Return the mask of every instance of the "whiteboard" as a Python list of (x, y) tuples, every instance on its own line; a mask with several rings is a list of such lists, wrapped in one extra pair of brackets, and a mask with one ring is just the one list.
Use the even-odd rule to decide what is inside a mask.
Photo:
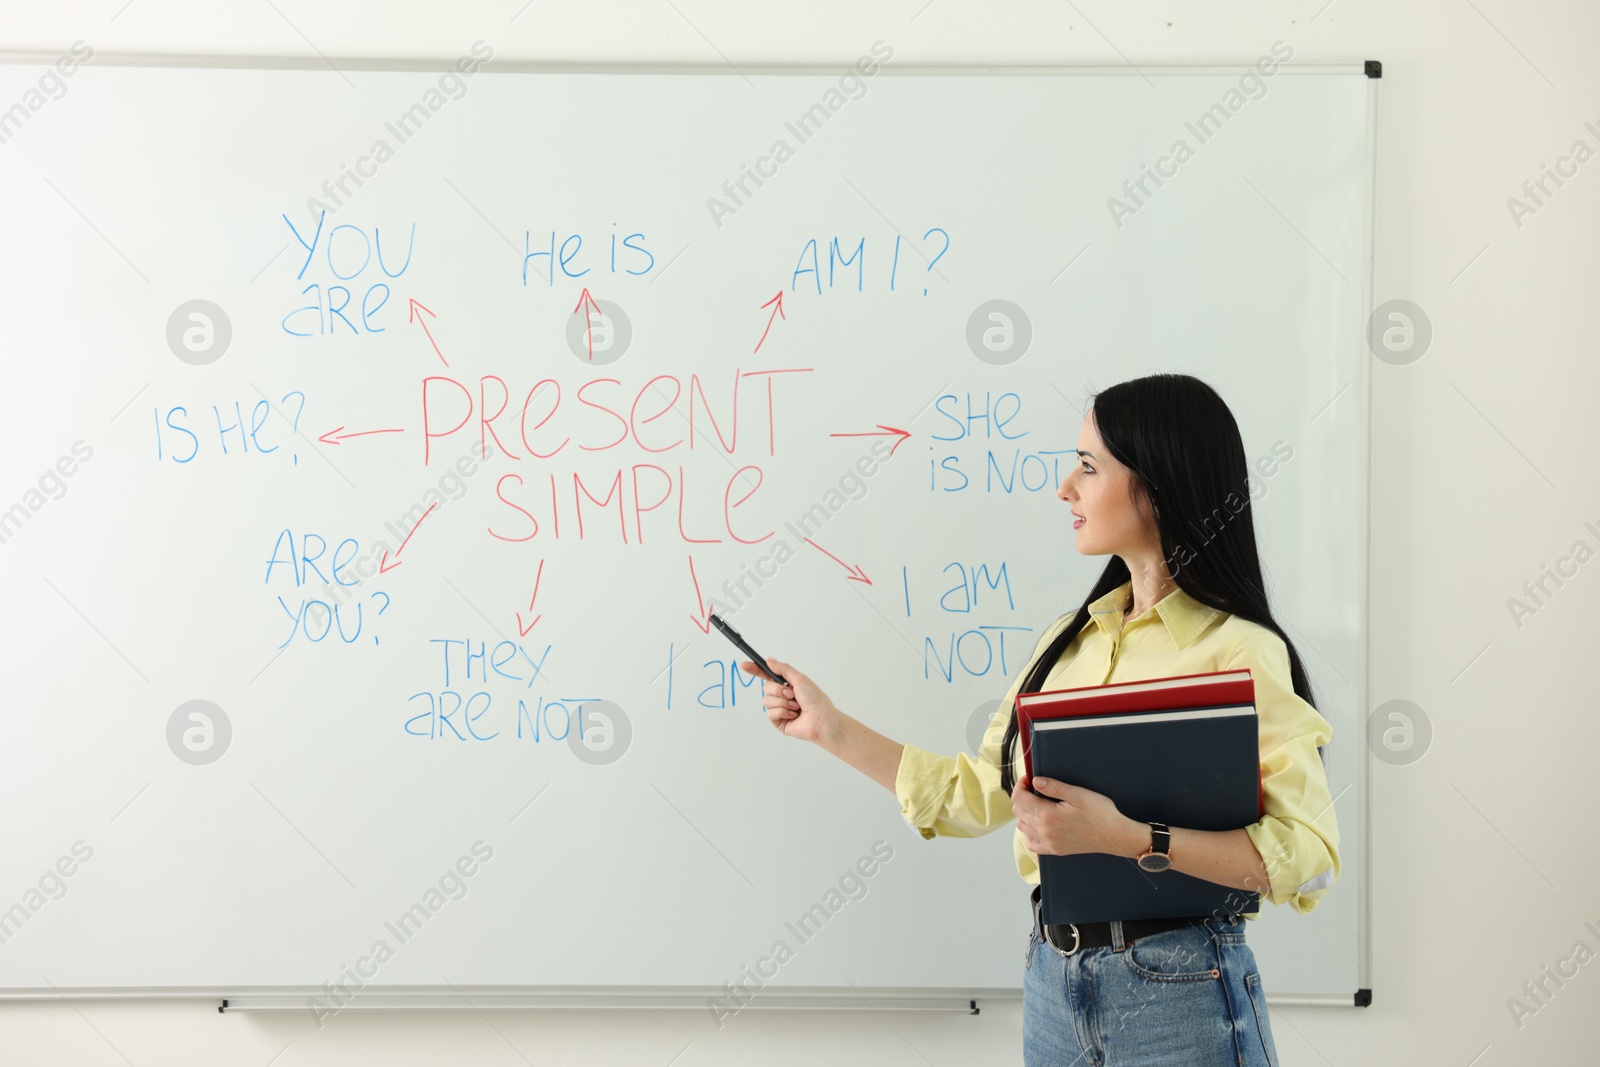
[[(445, 989), (621, 990), (704, 998), (761, 974), (763, 992), (1018, 995), (1030, 913), (1006, 828), (979, 840), (920, 840), (879, 785), (769, 727), (731, 647), (703, 622), (712, 601), (759, 647), (816, 676), (841, 707), (891, 737), (951, 754), (967, 748), (1047, 623), (1078, 604), (1105, 560), (1076, 557), (1055, 488), (1090, 390), (1161, 369), (1202, 375), (1233, 405), (1252, 461), (1290, 446), (1255, 506), (1270, 587), (1335, 730), (1330, 772), (1342, 836), (1342, 881), (1309, 917), (1268, 907), (1249, 933), (1274, 995), (1345, 1002), (1366, 982), (1363, 957), (1367, 363), (1372, 83), (1357, 66), (1281, 69), (1247, 84), (1244, 63), (1216, 68), (945, 71), (905, 69), (883, 56), (869, 77), (838, 68), (674, 70), (409, 69), (84, 63), (11, 130), (0, 157), (6, 208), (3, 307), (9, 335), (0, 562), (10, 696), (0, 786), (8, 826), (0, 860), (0, 986), (9, 994)], [(0, 101), (25, 101), (49, 77), (37, 60), (0, 66)], [(1221, 113), (1203, 143), (1191, 124)]]

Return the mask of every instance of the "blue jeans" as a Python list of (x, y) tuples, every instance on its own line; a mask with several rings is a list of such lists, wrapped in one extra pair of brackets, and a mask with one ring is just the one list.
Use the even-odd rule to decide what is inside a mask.
[(1030, 928), (1024, 979), (1023, 1048), (1026, 1067), (1279, 1067), (1265, 999), (1253, 951), (1245, 942), (1245, 920), (1212, 918), (1198, 924), (1124, 942), (1120, 923), (1113, 924), (1113, 946), (1082, 949), (1066, 958)]

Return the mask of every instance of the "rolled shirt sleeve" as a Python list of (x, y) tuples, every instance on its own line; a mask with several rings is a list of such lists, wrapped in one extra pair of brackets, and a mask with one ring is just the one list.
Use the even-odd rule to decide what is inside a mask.
[[(976, 758), (964, 752), (949, 757), (906, 743), (896, 775), (895, 792), (908, 825), (922, 837), (980, 837), (1014, 820), (1010, 795), (1001, 790), (1001, 744), (1009, 721), (1011, 705), (1032, 665), (1059, 628), (1069, 623), (1072, 615), (1064, 615), (1046, 627), (1026, 665), (1017, 673), (984, 735)], [(1019, 745), (1016, 774), (1022, 775)]]
[(1289, 903), (1300, 913), (1310, 913), (1337, 879), (1340, 871), (1338, 824), (1328, 786), (1324, 751), (1332, 736), (1332, 725), (1313, 707), (1294, 692), (1286, 646), (1280, 637), (1263, 627), (1254, 627), (1234, 652), (1226, 669), (1245, 667), (1251, 670), (1259, 719), (1259, 755), (1265, 804), (1263, 817), (1244, 829), (1260, 854), (1269, 877), (1269, 890), (1261, 895), (1273, 905)]

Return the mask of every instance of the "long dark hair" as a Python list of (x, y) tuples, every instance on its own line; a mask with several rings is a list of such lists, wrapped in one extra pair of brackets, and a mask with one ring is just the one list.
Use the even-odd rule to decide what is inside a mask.
[[(1246, 455), (1236, 421), (1223, 399), (1207, 384), (1191, 375), (1163, 373), (1122, 382), (1093, 395), (1091, 408), (1098, 433), (1113, 457), (1132, 471), (1131, 490), (1136, 506), (1141, 497), (1151, 505), (1169, 572), (1179, 588), (1199, 602), (1263, 626), (1284, 639), (1295, 693), (1315, 707), (1311, 685), (1293, 643), (1272, 615), (1264, 585), (1255, 536)], [(1126, 562), (1113, 555), (1067, 626), (1061, 629), (1030, 667), (1019, 692), (1038, 692), (1056, 661), (1090, 619), (1089, 604), (1131, 579)], [(1015, 700), (1001, 746), (1002, 788), (1009, 794), (1016, 784), (1013, 772), (1019, 730)]]

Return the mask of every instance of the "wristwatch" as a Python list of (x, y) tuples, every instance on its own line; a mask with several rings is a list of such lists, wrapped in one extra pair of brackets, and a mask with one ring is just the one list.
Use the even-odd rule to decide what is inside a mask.
[(1137, 857), (1138, 866), (1143, 870), (1151, 872), (1165, 871), (1171, 867), (1170, 848), (1171, 836), (1169, 826), (1165, 823), (1151, 822), (1152, 834), (1152, 847)]

